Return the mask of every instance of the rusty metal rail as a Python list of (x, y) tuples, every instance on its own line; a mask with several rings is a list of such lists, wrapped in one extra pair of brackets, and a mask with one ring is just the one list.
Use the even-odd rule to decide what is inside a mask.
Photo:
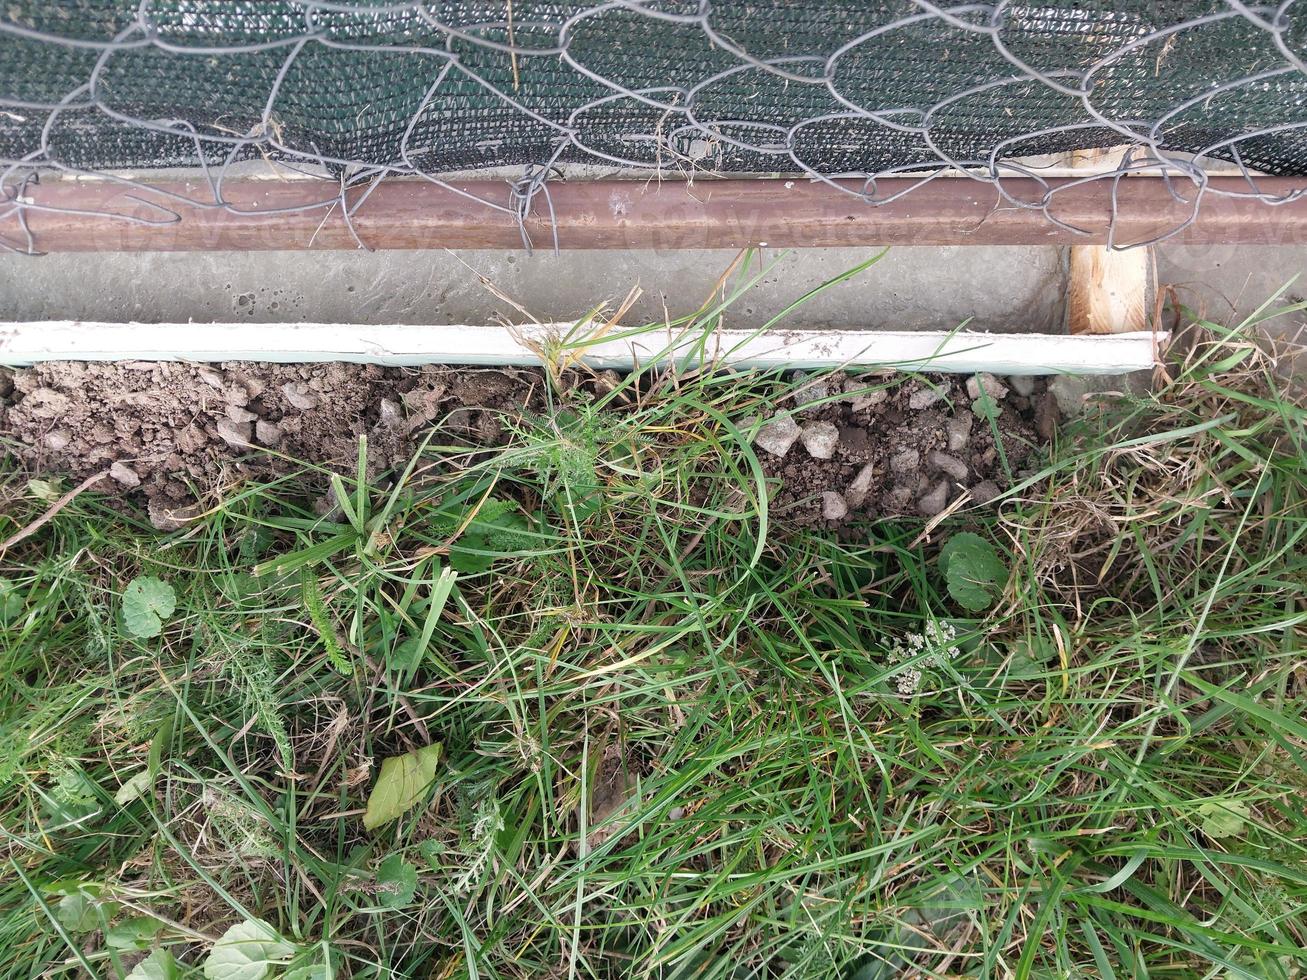
[[(1204, 187), (1152, 177), (1119, 179), (1005, 179), (1003, 197), (991, 183), (957, 177), (924, 182), (909, 177), (877, 181), (874, 206), (857, 196), (866, 186), (860, 181), (839, 181), (840, 187), (804, 180), (551, 181), (520, 225), (510, 185), (501, 181), (469, 181), (449, 186), (404, 178), (344, 192), (351, 221), (342, 220), (342, 199), (327, 182), (309, 180), (229, 179), (220, 185), (220, 204), (207, 181), (118, 182), (111, 179), (46, 180), (23, 188), (23, 211), (35, 250), (46, 252), (346, 249), (521, 248), (525, 230), (535, 247), (574, 249), (648, 248), (657, 249), (894, 245), (1109, 244), (1121, 246), (1150, 241), (1173, 230), (1180, 243), (1295, 244), (1307, 242), (1307, 200), (1302, 179), (1258, 178), (1256, 192), (1283, 197), (1275, 207), (1253, 197), (1247, 179), (1213, 177)], [(13, 218), (0, 224), (0, 233), (13, 242)]]

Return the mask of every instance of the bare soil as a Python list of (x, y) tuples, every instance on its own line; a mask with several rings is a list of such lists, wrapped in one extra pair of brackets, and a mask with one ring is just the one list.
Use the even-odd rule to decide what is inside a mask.
[[(0, 434), (7, 449), (28, 472), (82, 478), (109, 471), (101, 486), (144, 497), (156, 525), (171, 527), (198, 498), (238, 484), (242, 479), (293, 471), (301, 461), (353, 472), (360, 436), (367, 435), (369, 469), (373, 475), (405, 463), (423, 436), (435, 427), (441, 440), (489, 447), (503, 441), (504, 418), (543, 407), (544, 376), (538, 371), (431, 367), (408, 369), (326, 363), (308, 364), (129, 362), (125, 363), (51, 363), (0, 374)], [(1000, 378), (999, 416), (993, 422), (977, 413), (965, 378), (935, 375), (920, 379), (838, 376), (809, 385), (783, 412), (786, 431), (802, 433), (782, 455), (762, 447), (769, 441), (760, 436), (757, 451), (766, 472), (781, 481), (773, 504), (777, 516), (797, 524), (835, 526), (866, 517), (936, 513), (965, 490), (980, 501), (999, 492), (1049, 433), (1053, 408), (1042, 381), (1026, 381), (1024, 395)], [(994, 426), (1001, 435), (1002, 454), (994, 438)]]

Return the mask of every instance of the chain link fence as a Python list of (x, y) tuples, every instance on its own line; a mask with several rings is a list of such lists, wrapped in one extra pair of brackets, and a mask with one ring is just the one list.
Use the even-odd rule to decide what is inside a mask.
[[(0, 246), (23, 252), (40, 251), (27, 219), (42, 206), (28, 191), (48, 175), (98, 175), (132, 186), (142, 206), (113, 214), (126, 222), (176, 222), (186, 207), (228, 208), (223, 181), (258, 169), (329, 180), (312, 206), (348, 223), (367, 203), (368, 189), (385, 178), (410, 177), (447, 184), (451, 173), (492, 168), (505, 178), (504, 194), (481, 199), (486, 208), (522, 216), (548, 209), (551, 181), (617, 173), (687, 179), (744, 174), (810, 177), (875, 205), (886, 201), (879, 178), (919, 174), (915, 187), (947, 174), (987, 182), (1018, 207), (1037, 208), (1056, 223), (1058, 184), (1034, 201), (1005, 194), (1005, 182), (1042, 180), (1073, 151), (1111, 147), (1093, 181), (1147, 173), (1164, 178), (1172, 194), (1198, 203), (1215, 168), (1243, 176), (1236, 193), (1280, 204), (1297, 196), (1262, 192), (1257, 175), (1307, 175), (1307, 4), (1256, 6), (1239, 2), (937, 3), (834, 0), (687, 0), (371, 2), (288, 0), (9, 0), (0, 6)], [(144, 172), (174, 168), (199, 173), (204, 192), (182, 200), (151, 188)]]

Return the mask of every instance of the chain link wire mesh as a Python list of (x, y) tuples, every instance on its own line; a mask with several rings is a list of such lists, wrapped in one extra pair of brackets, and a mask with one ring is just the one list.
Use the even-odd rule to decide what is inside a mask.
[[(1244, 175), (1238, 193), (1278, 204), (1296, 197), (1261, 192), (1256, 175), (1307, 175), (1307, 5), (1188, 0), (966, 4), (837, 0), (689, 0), (362, 2), (315, 0), (8, 0), (0, 6), (0, 246), (23, 252), (40, 251), (26, 219), (38, 205), (26, 191), (43, 175), (100, 175), (132, 186), (145, 206), (113, 215), (124, 222), (180, 221), (184, 206), (234, 209), (222, 191), (228, 175), (255, 164), (329, 179), (318, 207), (347, 222), (367, 203), (367, 189), (347, 200), (343, 189), (403, 176), (446, 183), (450, 172), (512, 167), (502, 196), (484, 198), (484, 207), (520, 216), (549, 206), (549, 184), (579, 163), (662, 177), (749, 174), (862, 178), (854, 192), (871, 206), (884, 202), (881, 177), (961, 175), (990, 183), (1015, 206), (1038, 209), (1058, 224), (1054, 186), (1033, 202), (1005, 194), (1005, 180), (1042, 176), (1057, 153), (1114, 147), (1111, 166), (1086, 181), (1150, 172), (1196, 209), (1214, 164)], [(152, 190), (139, 171), (191, 167), (205, 178), (206, 193), (184, 200)]]

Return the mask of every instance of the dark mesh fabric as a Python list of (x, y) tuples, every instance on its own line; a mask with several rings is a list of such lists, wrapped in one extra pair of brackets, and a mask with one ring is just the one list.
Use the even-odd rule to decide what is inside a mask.
[(1150, 155), (1197, 154), (1278, 174), (1304, 173), (1307, 82), (1298, 60), (1307, 40), (1307, 6), (1240, 8), (1221, 2), (1093, 2), (954, 7), (843, 0), (544, 2), (323, 3), (264, 0), (8, 0), (0, 6), (0, 159), (89, 170), (207, 165), (260, 157), (327, 166), (431, 173), (488, 166), (585, 162), (676, 170), (875, 174), (1131, 143)]

